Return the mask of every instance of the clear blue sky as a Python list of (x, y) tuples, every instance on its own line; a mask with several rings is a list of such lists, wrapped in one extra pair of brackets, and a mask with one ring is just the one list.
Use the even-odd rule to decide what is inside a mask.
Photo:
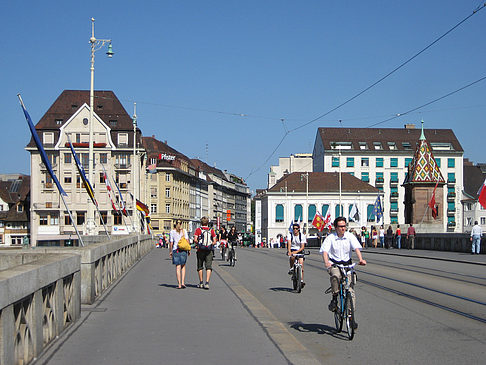
[[(2, 26), (0, 66), (2, 122), (0, 137), (1, 173), (30, 173), (29, 155), (24, 149), (31, 136), (15, 95), (20, 92), (35, 124), (64, 89), (89, 89), (90, 76), (89, 69), (91, 17), (96, 19), (95, 35), (99, 38), (112, 38), (115, 54), (112, 60), (103, 56), (106, 49), (96, 52), (95, 89), (113, 90), (131, 115), (136, 100), (139, 126), (146, 137), (153, 135), (190, 157), (198, 157), (221, 169), (226, 169), (246, 179), (251, 189), (265, 188), (270, 164), (277, 164), (279, 156), (312, 151), (317, 128), (323, 126), (366, 127), (421, 105), (486, 76), (486, 8), (480, 11), (446, 37), (390, 77), (350, 103), (319, 120), (288, 135), (269, 161), (264, 164), (286, 132), (280, 118), (285, 118), (286, 129), (290, 130), (323, 114), (372, 84), (472, 13), (483, 1), (419, 0), (395, 1), (222, 1), (63, 1), (6, 1), (2, 3)], [(486, 80), (421, 110), (379, 125), (384, 127), (395, 128), (424, 119), (426, 128), (452, 128), (465, 150), (465, 156), (475, 162), (486, 162), (483, 145), (486, 126)]]

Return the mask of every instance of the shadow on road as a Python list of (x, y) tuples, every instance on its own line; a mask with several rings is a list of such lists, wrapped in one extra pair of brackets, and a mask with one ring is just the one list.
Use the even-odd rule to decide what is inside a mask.
[(295, 291), (291, 288), (287, 287), (272, 287), (274, 288), (269, 288), (269, 290), (275, 291), (279, 292), (277, 291), (288, 292), (293, 292)]
[(322, 324), (311, 323), (293, 322), (289, 322), (290, 327), (298, 331), (303, 333), (308, 332), (314, 332), (318, 334), (325, 334), (340, 339), (347, 340), (347, 337), (342, 334), (337, 333), (335, 328)]

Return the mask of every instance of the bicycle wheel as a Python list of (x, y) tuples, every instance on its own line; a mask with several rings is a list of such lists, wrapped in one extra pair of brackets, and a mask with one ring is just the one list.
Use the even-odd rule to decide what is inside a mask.
[(235, 253), (234, 249), (231, 249), (231, 256), (232, 258), (230, 262), (230, 265), (234, 267), (235, 265)]
[(292, 270), (292, 274), (291, 278), (293, 285), (293, 290), (296, 290), (297, 289), (297, 285), (296, 270), (295, 265), (294, 268)]
[(221, 257), (224, 262), (225, 256), (225, 248), (223, 247), (221, 251)]
[(337, 333), (341, 332), (343, 324), (343, 317), (341, 307), (341, 297), (339, 296), (338, 298), (336, 310), (334, 313), (335, 326), (336, 326)]
[(347, 332), (349, 340), (352, 340), (354, 336), (355, 331), (354, 318), (354, 307), (353, 302), (351, 297), (351, 293), (347, 290), (346, 297), (346, 301), (344, 315), (346, 319), (346, 322)]
[(300, 266), (298, 266), (296, 271), (296, 290), (299, 294), (301, 292), (302, 288), (302, 267)]

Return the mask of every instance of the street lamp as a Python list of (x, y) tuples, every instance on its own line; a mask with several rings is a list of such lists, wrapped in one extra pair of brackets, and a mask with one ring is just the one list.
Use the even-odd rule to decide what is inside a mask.
[[(302, 182), (305, 177), (306, 181), (306, 212), (304, 216), (306, 217), (306, 221), (304, 221), (304, 225), (306, 229), (307, 230), (307, 225), (309, 220), (308, 213), (308, 188), (309, 178), (309, 174), (307, 171), (305, 174), (301, 174), (301, 180)], [(306, 234), (307, 232), (306, 230)], [(303, 218), (304, 220), (304, 217)]]
[(136, 136), (137, 122), (136, 107), (136, 103), (134, 103), (133, 126), (134, 135), (133, 144), (133, 160), (132, 164), (133, 180), (133, 220), (133, 226), (134, 232), (139, 232), (138, 215), (136, 205), (136, 200), (138, 197), (137, 183), (138, 181), (137, 175), (138, 165), (138, 161), (136, 151)]
[[(88, 162), (89, 175), (88, 179), (92, 184), (94, 181), (93, 134), (93, 120), (94, 98), (94, 62), (95, 52), (100, 49), (106, 44), (109, 44), (107, 54), (110, 59), (114, 54), (111, 43), (111, 39), (96, 39), (94, 33), (94, 23), (95, 19), (91, 17), (92, 25), (92, 34), (90, 39), (91, 49), (91, 64), (90, 71), (91, 75), (90, 92), (90, 101), (89, 124), (89, 164)], [(87, 214), (87, 231), (88, 235), (95, 235), (94, 208), (88, 201)]]

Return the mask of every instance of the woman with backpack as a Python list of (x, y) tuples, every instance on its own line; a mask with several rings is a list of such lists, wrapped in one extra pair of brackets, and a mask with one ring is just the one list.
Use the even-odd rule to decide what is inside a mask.
[(188, 242), (188, 235), (186, 231), (182, 228), (182, 221), (178, 219), (174, 227), (176, 227), (170, 233), (170, 238), (169, 243), (170, 247), (169, 254), (172, 259), (172, 263), (176, 266), (176, 276), (178, 284), (177, 289), (185, 289), (185, 267), (187, 259), (188, 254), (190, 254), (190, 251), (183, 250), (179, 248), (179, 243), (184, 239)]

